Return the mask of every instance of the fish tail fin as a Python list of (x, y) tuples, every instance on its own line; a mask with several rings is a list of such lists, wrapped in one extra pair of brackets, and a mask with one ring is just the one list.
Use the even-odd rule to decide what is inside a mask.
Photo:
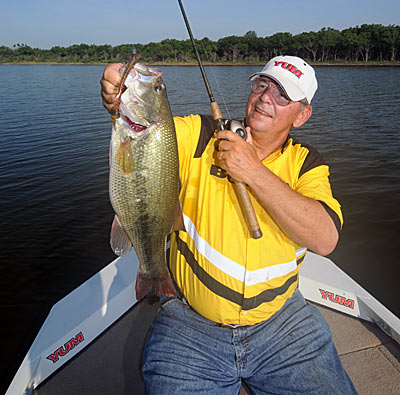
[(139, 300), (143, 298), (151, 289), (154, 289), (154, 293), (158, 296), (162, 295), (171, 296), (176, 296), (176, 292), (169, 274), (167, 271), (165, 277), (158, 279), (152, 279), (148, 277), (139, 269), (136, 281), (136, 299)]
[(171, 296), (175, 297), (176, 296), (176, 292), (169, 274), (167, 274), (167, 276), (163, 279), (158, 280), (154, 282), (154, 286), (156, 295), (161, 296), (159, 295)]

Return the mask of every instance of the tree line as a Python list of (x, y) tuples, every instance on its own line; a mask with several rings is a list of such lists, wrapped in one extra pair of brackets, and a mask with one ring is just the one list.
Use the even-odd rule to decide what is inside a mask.
[[(286, 54), (296, 55), (314, 63), (369, 62), (395, 62), (400, 60), (400, 25), (364, 24), (360, 26), (347, 28), (341, 31), (329, 27), (323, 28), (317, 32), (305, 32), (295, 35), (288, 32), (281, 32), (265, 37), (258, 37), (255, 31), (250, 31), (242, 36), (229, 36), (213, 41), (206, 37), (200, 40), (196, 40), (199, 52), (204, 62), (221, 63), (240, 63), (259, 64), (274, 56)], [(123, 44), (118, 46), (77, 44), (66, 47), (55, 46), (50, 49), (31, 48), (28, 44), (16, 44), (11, 47), (0, 46), (0, 63), (17, 62), (93, 63), (99, 63), (126, 62), (130, 57), (132, 45), (136, 47), (139, 61), (143, 63), (190, 63), (195, 61), (195, 56), (190, 40), (165, 39), (160, 42), (151, 42), (147, 44)]]

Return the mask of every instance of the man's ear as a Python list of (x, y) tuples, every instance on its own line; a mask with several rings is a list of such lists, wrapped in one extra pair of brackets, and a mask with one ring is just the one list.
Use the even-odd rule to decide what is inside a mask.
[(312, 114), (312, 106), (310, 105), (305, 105), (302, 111), (300, 111), (292, 126), (295, 128), (297, 128), (301, 126), (309, 119)]

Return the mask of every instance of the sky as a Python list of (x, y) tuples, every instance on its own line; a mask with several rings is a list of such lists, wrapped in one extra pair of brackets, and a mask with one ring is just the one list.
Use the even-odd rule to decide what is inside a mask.
[[(66, 47), (73, 44), (106, 44), (117, 45), (127, 43), (139, 43), (158, 42), (167, 38), (182, 40), (189, 38), (187, 33), (177, 0), (106, 0), (0, 0), (0, 45), (11, 47), (17, 43), (29, 45), (34, 48), (48, 49), (54, 46)], [(270, 0), (182, 0), (195, 38), (207, 37), (214, 40), (231, 35), (241, 36), (250, 31), (255, 31), (259, 37), (270, 36), (278, 32), (289, 32), (293, 34), (311, 31), (318, 31), (325, 26), (340, 30), (364, 24), (400, 25), (400, 0), (394, 0)]]

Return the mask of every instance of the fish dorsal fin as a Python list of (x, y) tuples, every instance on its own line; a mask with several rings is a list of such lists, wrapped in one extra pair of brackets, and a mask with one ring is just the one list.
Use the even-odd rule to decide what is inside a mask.
[(115, 216), (112, 224), (110, 240), (111, 247), (115, 254), (119, 256), (127, 255), (130, 251), (132, 247), (132, 243), (130, 239), (123, 228), (120, 223), (117, 216)]

